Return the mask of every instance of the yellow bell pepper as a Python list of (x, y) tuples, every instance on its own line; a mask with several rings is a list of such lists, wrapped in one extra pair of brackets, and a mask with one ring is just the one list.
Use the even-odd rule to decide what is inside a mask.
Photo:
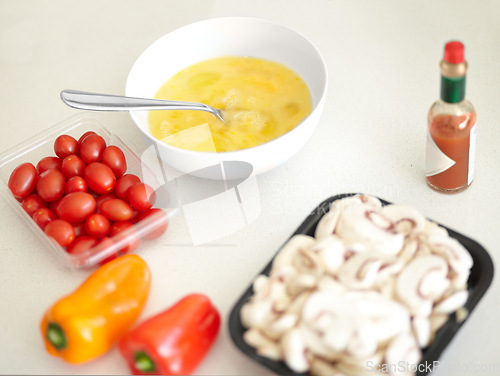
[(58, 356), (70, 363), (81, 363), (89, 361), (107, 352), (114, 344), (133, 324), (140, 314), (148, 298), (151, 282), (150, 270), (145, 262), (136, 255), (125, 255), (105, 264), (97, 270), (72, 293), (58, 301), (46, 311), (41, 323), (41, 329), (47, 351), (54, 356)]

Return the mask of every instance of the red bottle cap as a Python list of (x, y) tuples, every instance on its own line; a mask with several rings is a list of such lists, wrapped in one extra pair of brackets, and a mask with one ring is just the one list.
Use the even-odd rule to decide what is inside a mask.
[(464, 62), (464, 46), (461, 42), (457, 41), (450, 41), (452, 42), (448, 42), (445, 46), (444, 56), (444, 60), (452, 64), (456, 64)]

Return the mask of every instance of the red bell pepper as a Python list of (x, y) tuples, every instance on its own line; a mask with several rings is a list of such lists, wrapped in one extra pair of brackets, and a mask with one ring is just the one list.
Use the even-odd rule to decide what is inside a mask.
[(210, 349), (216, 338), (220, 325), (220, 316), (217, 310), (206, 296), (199, 294), (192, 294), (185, 297), (169, 308), (144, 322), (128, 333), (120, 340), (119, 347), (121, 353), (127, 362), (132, 373), (136, 375), (152, 374), (173, 375), (186, 375), (192, 373)]

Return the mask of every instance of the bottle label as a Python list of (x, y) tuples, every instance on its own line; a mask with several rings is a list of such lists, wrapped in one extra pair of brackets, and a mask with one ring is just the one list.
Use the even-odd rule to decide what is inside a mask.
[(468, 185), (470, 185), (473, 179), (474, 175), (475, 154), (476, 150), (477, 125), (477, 122), (471, 129), (470, 133), (469, 146), (469, 156), (468, 177)]
[(456, 162), (445, 154), (441, 150), (436, 144), (428, 130), (427, 134), (426, 157), (426, 175), (427, 177), (436, 175), (442, 172), (447, 170), (454, 165)]

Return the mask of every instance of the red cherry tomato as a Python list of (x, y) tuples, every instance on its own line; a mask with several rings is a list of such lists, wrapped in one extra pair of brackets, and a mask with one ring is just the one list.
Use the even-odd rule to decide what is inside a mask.
[(86, 164), (90, 164), (94, 162), (101, 162), (102, 154), (106, 146), (105, 140), (100, 136), (96, 134), (90, 134), (84, 138), (80, 146), (80, 156)]
[(162, 210), (158, 208), (152, 208), (139, 214), (136, 223), (140, 228), (141, 224), (147, 226), (151, 229), (146, 233), (145, 232), (144, 238), (149, 239), (155, 239), (162, 235), (167, 230), (168, 226), (168, 218), (166, 213)]
[(132, 222), (128, 221), (122, 221), (113, 223), (110, 229), (109, 235), (115, 243), (121, 244), (123, 242), (124, 246), (120, 248), (119, 253), (125, 253), (130, 252), (138, 248), (140, 241), (139, 233), (137, 232), (136, 228)]
[(85, 222), (85, 230), (88, 235), (96, 238), (100, 239), (108, 235), (110, 228), (110, 222), (107, 217), (101, 214), (91, 214)]
[(93, 247), (98, 243), (98, 240), (92, 237), (83, 235), (85, 236), (80, 236), (75, 238), (73, 242), (67, 247), (66, 252), (70, 254), (79, 254), (83, 253)]
[(61, 170), (65, 178), (65, 179), (69, 179), (75, 176), (84, 176), (84, 171), (86, 166), (82, 159), (76, 155), (70, 155), (63, 159), (62, 163)]
[(49, 204), (48, 208), (53, 211), (55, 212), (57, 211), (57, 207), (60, 202), (60, 198), (59, 200), (49, 203)]
[(98, 162), (95, 162), (90, 164), (85, 168), (84, 175), (86, 181), (89, 188), (93, 191), (98, 194), (106, 194), (112, 192), (115, 187), (116, 183), (116, 179), (112, 171), (109, 167), (102, 163)]
[(87, 192), (87, 186), (86, 182), (84, 178), (80, 176), (73, 176), (73, 177), (69, 179), (66, 183), (65, 188), (65, 193), (67, 194), (75, 192)]
[(63, 247), (66, 247), (72, 243), (75, 238), (75, 234), (72, 225), (68, 222), (62, 219), (57, 219), (48, 223), (45, 228), (45, 234), (54, 239), (57, 243)]
[(54, 151), (58, 157), (63, 159), (68, 156), (78, 153), (78, 142), (72, 137), (68, 135), (61, 135), (55, 140), (54, 145)]
[(37, 182), (37, 171), (33, 164), (29, 163), (24, 163), (15, 168), (11, 174), (8, 182), (8, 186), (15, 198), (24, 198), (31, 194), (35, 187)]
[(100, 208), (103, 202), (104, 202), (111, 199), (115, 199), (118, 197), (114, 194), (112, 193), (108, 193), (110, 194), (100, 195), (97, 197), (96, 198), (96, 211), (97, 213), (101, 213)]
[(133, 215), (133, 211), (129, 204), (124, 201), (120, 199), (110, 199), (103, 202), (100, 207), (100, 210), (102, 214), (112, 221), (127, 221), (131, 219)]
[(38, 209), (43, 208), (48, 206), (48, 204), (44, 201), (36, 194), (31, 194), (23, 200), (22, 206), (24, 210), (29, 214), (27, 215), (33, 216), (33, 215)]
[[(108, 249), (114, 246), (115, 243), (114, 243), (112, 239), (108, 237), (105, 237), (101, 239), (97, 245), (99, 249), (98, 253), (104, 252), (104, 250)], [(103, 265), (108, 262), (112, 260), (117, 258), (121, 253), (120, 254), (118, 250), (117, 252), (113, 253), (99, 262), (99, 265)]]
[(80, 236), (87, 235), (85, 229), (85, 222), (80, 222), (82, 223), (73, 224), (73, 228), (75, 233), (75, 236), (78, 237)]
[(72, 223), (77, 223), (85, 221), (95, 210), (96, 206), (96, 202), (93, 196), (85, 192), (74, 192), (63, 197), (57, 206), (56, 211), (58, 217)]
[(135, 210), (142, 211), (150, 209), (154, 204), (156, 200), (156, 196), (155, 192), (152, 187), (144, 183), (138, 183), (129, 188), (128, 193), (128, 200), (130, 204)]
[(61, 170), (62, 162), (61, 158), (55, 157), (46, 157), (41, 159), (38, 163), (36, 167), (38, 174), (40, 174), (47, 170), (52, 169), (54, 169)]
[(129, 188), (136, 184), (141, 182), (139, 178), (135, 175), (131, 174), (126, 174), (119, 178), (116, 184), (115, 191), (115, 195), (116, 193), (117, 197), (125, 200), (128, 200), (128, 192)]
[(93, 131), (88, 131), (86, 132), (80, 137), (78, 141), (78, 145), (80, 146), (84, 139), (88, 136), (92, 134), (97, 134)]
[(33, 219), (38, 226), (43, 230), (44, 230), (48, 223), (49, 223), (57, 219), (57, 215), (51, 210), (47, 208), (44, 207), (37, 210), (33, 215)]
[(125, 173), (127, 169), (127, 165), (126, 161), (125, 156), (122, 150), (116, 146), (112, 145), (107, 147), (104, 151), (102, 155), (102, 163), (106, 164), (113, 172), (117, 178), (121, 177)]
[(36, 186), (37, 192), (40, 197), (44, 200), (48, 202), (53, 202), (59, 200), (63, 196), (65, 187), (65, 179), (61, 171), (53, 169), (46, 171), (39, 175)]

